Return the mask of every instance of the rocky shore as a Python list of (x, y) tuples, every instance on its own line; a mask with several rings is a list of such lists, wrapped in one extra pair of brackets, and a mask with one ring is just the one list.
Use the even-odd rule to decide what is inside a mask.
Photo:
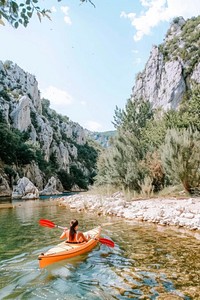
[(59, 204), (80, 212), (80, 211), (91, 212), (98, 215), (107, 215), (133, 220), (145, 221), (155, 223), (161, 225), (169, 225), (187, 228), (191, 230), (200, 230), (200, 198), (177, 199), (175, 198), (157, 198), (145, 200), (136, 200), (128, 201), (124, 198), (122, 193), (118, 192), (110, 196), (94, 195), (86, 194), (82, 194), (59, 198)]

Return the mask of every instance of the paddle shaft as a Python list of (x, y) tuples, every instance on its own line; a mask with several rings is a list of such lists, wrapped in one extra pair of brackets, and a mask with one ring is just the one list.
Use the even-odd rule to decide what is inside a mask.
[(66, 228), (67, 227), (58, 226), (60, 225), (55, 225), (55, 227), (60, 229), (65, 230)]
[[(39, 222), (40, 225), (43, 226), (51, 228), (58, 228), (64, 230), (68, 229), (65, 227), (60, 226), (49, 220), (45, 219), (41, 219)], [(91, 239), (93, 239), (97, 240), (101, 243), (106, 245), (110, 247), (114, 247), (114, 242), (110, 240), (103, 238), (95, 238), (91, 237)]]

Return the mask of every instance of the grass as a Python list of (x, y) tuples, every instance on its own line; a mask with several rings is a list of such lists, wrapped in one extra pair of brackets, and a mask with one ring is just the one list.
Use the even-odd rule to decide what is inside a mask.
[(114, 195), (116, 193), (121, 193), (126, 201), (130, 201), (146, 199), (161, 198), (169, 198), (174, 197), (178, 199), (192, 197), (185, 190), (184, 192), (182, 185), (170, 186), (166, 187), (161, 191), (158, 193), (150, 192), (149, 194), (149, 190), (142, 189), (141, 193), (138, 193), (135, 191), (126, 190), (108, 185), (106, 186), (92, 186), (90, 190), (86, 192), (89, 195), (98, 195), (105, 196), (109, 197)]

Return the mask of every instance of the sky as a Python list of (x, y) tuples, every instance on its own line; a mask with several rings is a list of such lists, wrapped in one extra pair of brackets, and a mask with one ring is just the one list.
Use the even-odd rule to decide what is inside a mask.
[(137, 73), (143, 71), (150, 54), (153, 45), (158, 45), (162, 43), (174, 17), (183, 16), (185, 20), (194, 16), (200, 15), (200, 0), (93, 0), (95, 7), (89, 3), (80, 4), (80, 0), (38, 0), (39, 7), (51, 9), (51, 21), (44, 17), (40, 23), (36, 13), (26, 29), (22, 26), (16, 29), (7, 23), (5, 26), (0, 25), (0, 61), (11, 60), (25, 71), (36, 76), (42, 97), (50, 100), (50, 107), (60, 114), (68, 116), (72, 120), (88, 130), (101, 132), (114, 130), (113, 119), (116, 106), (123, 109), (131, 95)]

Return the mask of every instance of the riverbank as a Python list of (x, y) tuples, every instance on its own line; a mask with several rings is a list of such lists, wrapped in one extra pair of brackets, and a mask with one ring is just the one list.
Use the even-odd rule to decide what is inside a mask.
[(200, 230), (200, 197), (196, 198), (181, 199), (173, 198), (157, 198), (145, 200), (136, 200), (128, 201), (124, 198), (122, 193), (118, 192), (110, 196), (84, 194), (74, 195), (58, 199), (59, 204), (80, 212), (80, 211), (91, 212), (98, 215), (107, 215), (133, 220), (145, 221), (154, 223), (165, 226), (167, 225), (187, 228), (191, 230)]

